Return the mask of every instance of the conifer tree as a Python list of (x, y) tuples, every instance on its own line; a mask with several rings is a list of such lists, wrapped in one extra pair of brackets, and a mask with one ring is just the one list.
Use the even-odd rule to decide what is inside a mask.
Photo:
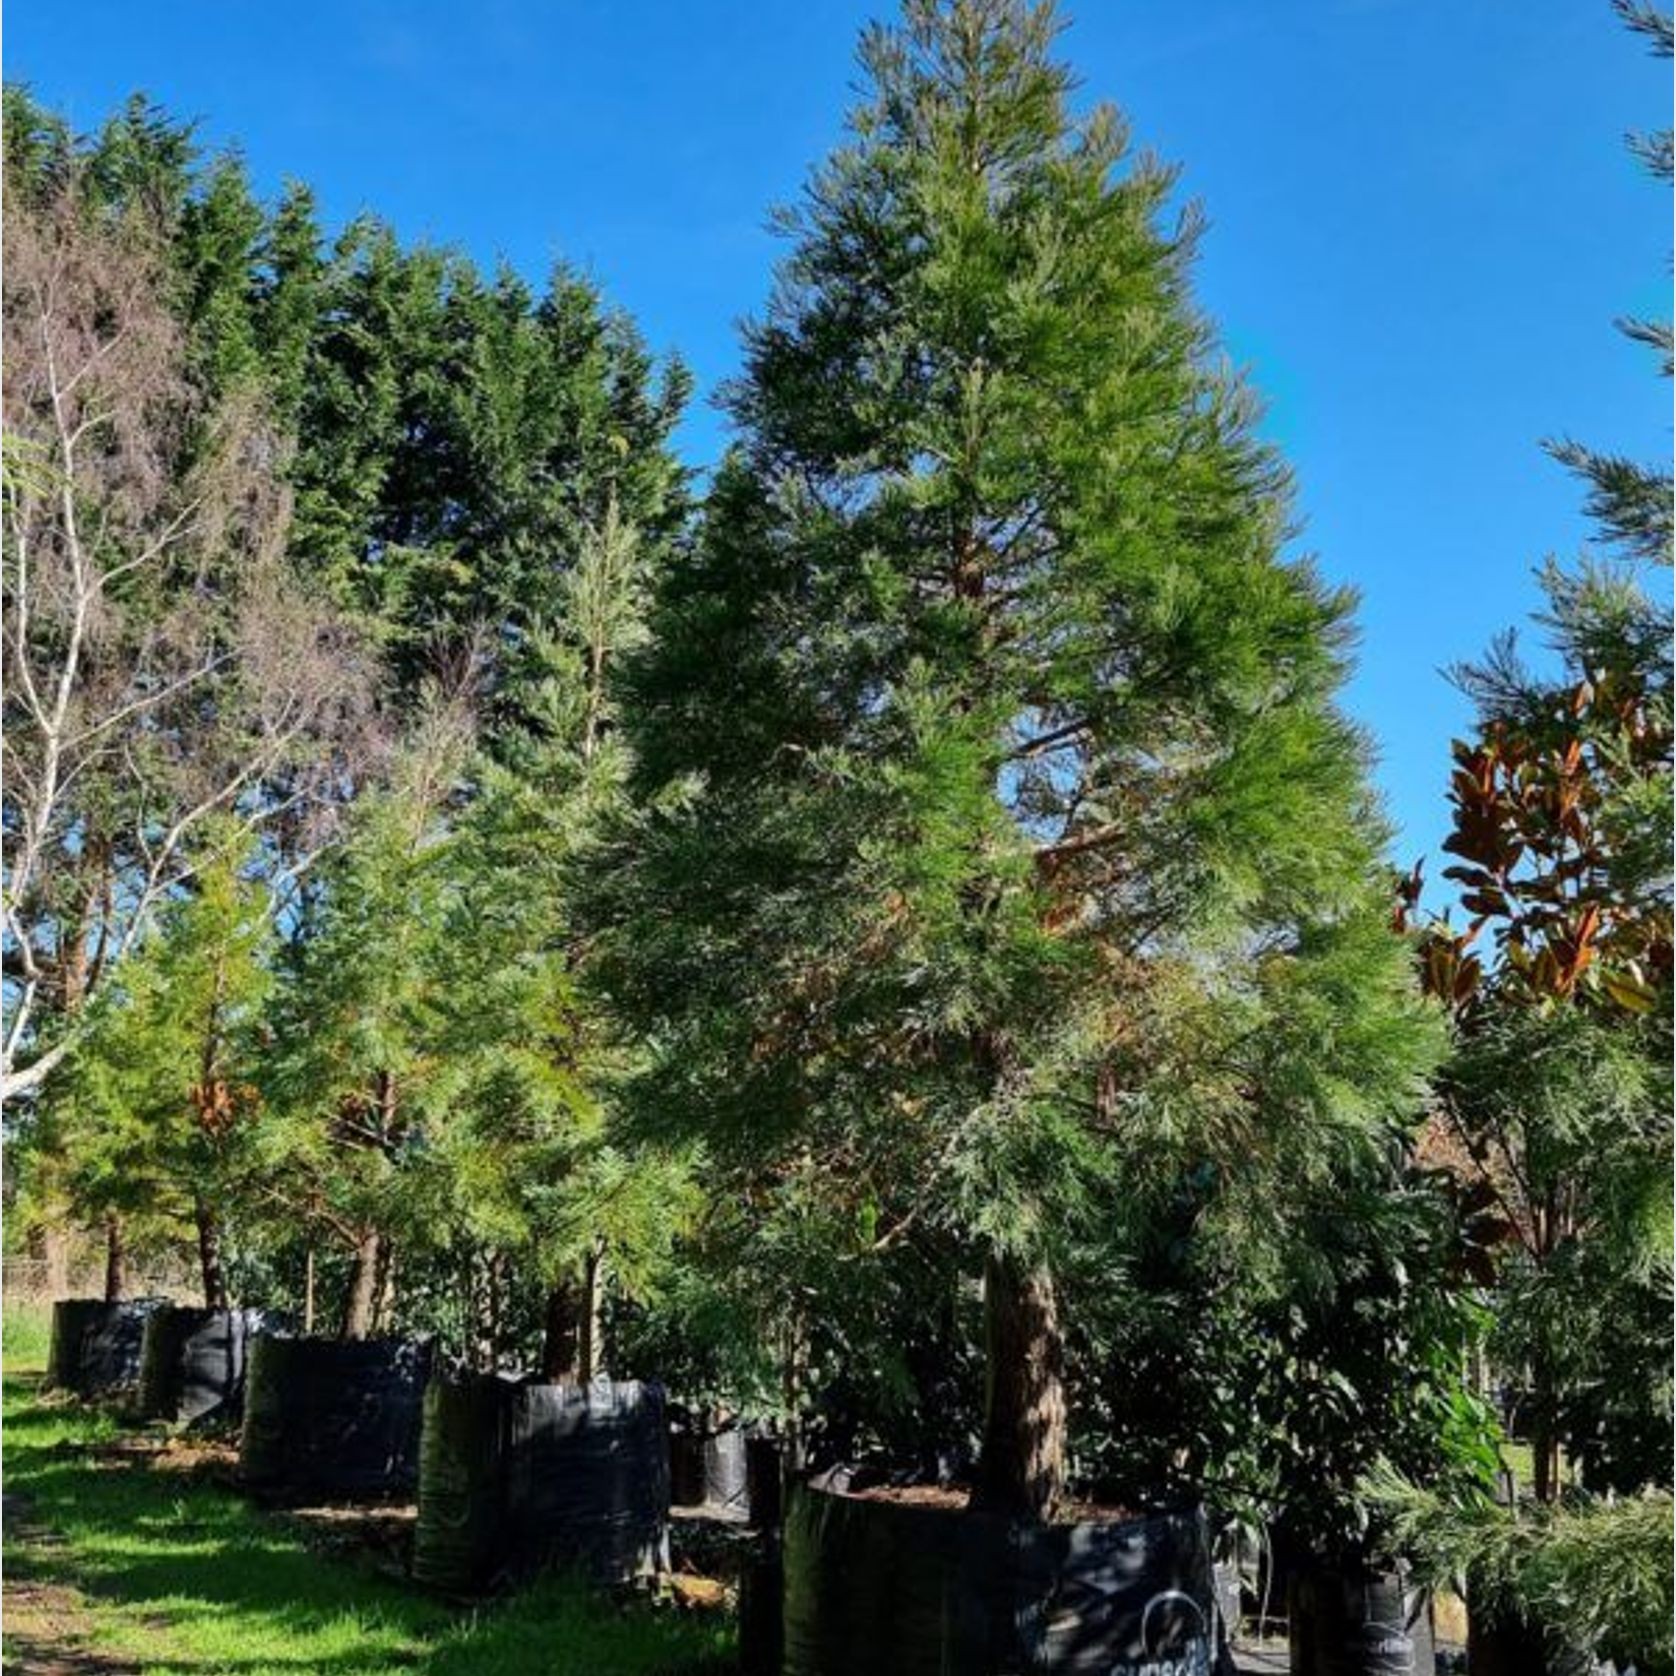
[(976, 1503), (1049, 1513), (1064, 1481), (1065, 1258), (1192, 1165), (1223, 1185), (1222, 1204), (1253, 1238), (1285, 1228), (1287, 1173), (1322, 1176), (1410, 1112), (1431, 1047), (1371, 882), (1381, 836), (1365, 783), (1365, 742), (1334, 706), (1350, 640), (1351, 599), (1281, 552), (1290, 533), (1286, 477), (1188, 293), (1195, 219), (1166, 224), (1173, 174), (1139, 155), (1109, 106), (1074, 115), (1051, 8), (1008, 0), (909, 0), (901, 27), (870, 30), (851, 135), (780, 220), (793, 244), (729, 402), (741, 440), (718, 474), (696, 551), (670, 568), (635, 688), (639, 797), (650, 808), (603, 869), (613, 995), (657, 1046), (638, 1096), (647, 1116), (698, 1138), (759, 1220), (784, 1205), (822, 1234), (824, 1262), (863, 1265), (934, 1227), (980, 1254), (986, 1298), (987, 1389)]
[(447, 805), (456, 794), (466, 738), (460, 713), (440, 704), (429, 711), (401, 754), (389, 786), (365, 791), (355, 805), (350, 833), (323, 865), (319, 904), (307, 935), (296, 941), (271, 1013), (274, 1042), (264, 1065), (263, 1092), (274, 1113), (261, 1134), (277, 1212), (339, 1243), (352, 1258), (339, 1325), (344, 1339), (363, 1339), (388, 1320), (394, 1288), (392, 1264), (402, 1237), (422, 1246), (430, 1237), (426, 1208), (412, 1196), (417, 1164), (440, 1112), (433, 1096), (440, 1070), (434, 1049), (441, 995), (438, 947), (452, 890)]
[(257, 1031), (271, 979), (272, 901), (265, 889), (245, 876), (251, 845), (231, 821), (224, 821), (205, 836), (189, 890), (173, 901), (153, 934), (99, 998), (85, 1044), (48, 1086), (41, 1129), (31, 1144), (54, 1157), (56, 1172), (71, 1183), (71, 1209), (86, 1222), (118, 1214), (155, 1228), (185, 1222), (195, 1233), (205, 1307), (224, 1308), (229, 1302), (224, 1247), (227, 1228), (245, 1209), (258, 1106), (252, 1081)]
[(598, 525), (585, 528), (574, 564), (558, 580), (551, 617), (539, 623), (522, 648), (520, 721), (477, 759), (473, 802), (458, 824), (454, 873), (459, 882), (443, 947), (442, 1005), (435, 1049), (444, 1068), (440, 1100), (454, 1114), (441, 1164), (450, 1182), (445, 1197), (467, 1234), (543, 1288), (541, 1368), (548, 1378), (590, 1378), (604, 1366), (601, 1320), (605, 1289), (645, 1290), (688, 1214), (692, 1194), (678, 1150), (628, 1143), (614, 1119), (613, 1094), (630, 1054), (585, 979), (576, 908), (577, 876), (625, 794), (627, 760), (617, 723), (616, 690), (620, 660), (644, 641), (647, 583), (660, 553), (610, 500)]

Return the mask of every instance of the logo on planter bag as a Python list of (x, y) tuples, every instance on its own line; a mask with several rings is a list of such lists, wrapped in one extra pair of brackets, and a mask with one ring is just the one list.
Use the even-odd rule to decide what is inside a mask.
[(1415, 1668), (1414, 1643), (1402, 1625), (1369, 1621), (1362, 1626), (1359, 1638), (1363, 1655), (1370, 1661), (1369, 1669), (1387, 1676), (1411, 1676)]
[(1140, 1640), (1145, 1653), (1140, 1660), (1120, 1660), (1112, 1666), (1111, 1676), (1211, 1676), (1210, 1646), (1203, 1609), (1188, 1593), (1173, 1588), (1154, 1595), (1142, 1611)]

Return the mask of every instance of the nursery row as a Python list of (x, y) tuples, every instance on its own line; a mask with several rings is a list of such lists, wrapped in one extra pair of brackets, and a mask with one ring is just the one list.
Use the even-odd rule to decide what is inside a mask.
[[(468, 1597), (558, 1565), (612, 1587), (668, 1570), (668, 1509), (684, 1505), (743, 1522), (759, 1534), (741, 1580), (742, 1654), (746, 1671), (835, 1676), (858, 1668), (991, 1670), (1208, 1672), (1223, 1667), (1240, 1613), (1239, 1572), (1214, 1560), (1205, 1511), (1189, 1506), (1138, 1517), (1091, 1507), (1086, 1518), (1047, 1527), (962, 1509), (958, 1494), (895, 1493), (858, 1472), (791, 1472), (785, 1440), (768, 1427), (675, 1425), (658, 1385), (597, 1379), (585, 1386), (443, 1369), (425, 1340), (339, 1341), (297, 1336), (284, 1321), (255, 1310), (210, 1311), (151, 1299), (113, 1303), (75, 1298), (55, 1304), (47, 1383), (88, 1397), (130, 1392), (141, 1419), (240, 1427), (239, 1480), (256, 1496), (277, 1501), (417, 1498), (411, 1576), (448, 1596)], [(1433, 1666), (1428, 1597), (1396, 1574), (1344, 1574), (1296, 1564), (1285, 1581), (1298, 1669), (1334, 1676), (1429, 1676)], [(1488, 1644), (1474, 1669), (1496, 1669)]]

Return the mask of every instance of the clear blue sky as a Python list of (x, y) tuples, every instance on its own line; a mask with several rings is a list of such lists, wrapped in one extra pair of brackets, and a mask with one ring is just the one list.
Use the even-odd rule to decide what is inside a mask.
[[(1615, 315), (1668, 312), (1670, 205), (1623, 151), (1623, 132), (1669, 120), (1669, 74), (1598, 0), (1073, 0), (1064, 46), (1090, 95), (1116, 99), (1143, 142), (1176, 162), (1212, 220), (1200, 271), (1200, 295), (1270, 403), (1269, 429), (1296, 467), (1306, 546), (1332, 576), (1362, 590), (1363, 650), (1348, 704), (1375, 733), (1400, 859), (1435, 849), (1443, 831), (1448, 742), (1466, 712), (1439, 672), (1533, 607), (1532, 567), (1548, 552), (1574, 552), (1584, 534), (1573, 486), (1538, 450), (1538, 438), (1563, 432), (1649, 458), (1669, 451), (1669, 388), (1610, 326)], [(561, 255), (588, 268), (658, 346), (682, 353), (706, 395), (736, 364), (735, 322), (763, 299), (776, 247), (764, 219), (839, 134), (859, 24), (885, 7), (865, 0), (239, 0), (15, 0), (6, 18), (5, 69), (86, 128), (139, 88), (244, 152), (261, 191), (295, 175), (313, 183), (331, 223), (370, 207), (408, 236), (450, 242), (538, 277)], [(682, 439), (695, 464), (715, 458), (722, 422), (700, 404)]]

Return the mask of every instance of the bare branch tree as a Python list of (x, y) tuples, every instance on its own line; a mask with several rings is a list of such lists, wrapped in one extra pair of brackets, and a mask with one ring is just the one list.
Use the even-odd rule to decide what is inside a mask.
[(7, 196), (4, 291), (4, 760), (4, 1028), (0, 1043), (0, 1097), (34, 1089), (72, 1047), (76, 1017), (109, 972), (144, 934), (159, 904), (190, 880), (195, 839), (208, 817), (226, 812), (267, 833), (290, 860), (326, 835), (325, 815), (351, 791), (367, 745), (371, 664), (351, 627), (312, 598), (289, 563), (285, 447), (252, 391), (207, 404), (189, 380), (185, 336), (170, 312), (162, 250), (142, 218), (92, 209), (72, 181), (45, 203)]

